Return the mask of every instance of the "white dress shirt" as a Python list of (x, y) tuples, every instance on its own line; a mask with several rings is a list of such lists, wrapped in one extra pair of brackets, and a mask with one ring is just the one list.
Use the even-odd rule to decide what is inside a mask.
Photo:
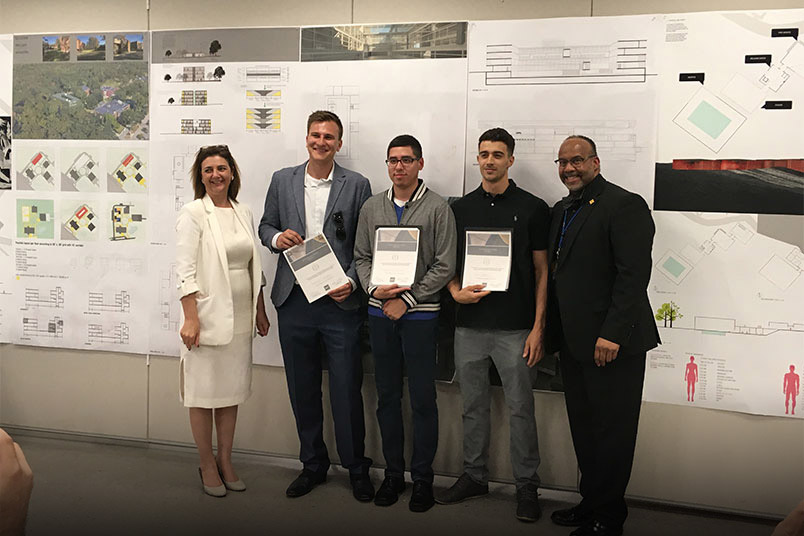
[[(304, 190), (305, 222), (305, 230), (304, 239), (315, 236), (323, 232), (324, 218), (329, 195), (333, 180), (334, 164), (327, 177), (323, 179), (316, 179), (307, 173), (307, 167), (305, 167)], [(277, 249), (277, 241), (281, 232), (275, 234), (272, 240), (273, 249)]]
[[(305, 166), (304, 191), (305, 221), (305, 234), (303, 238), (307, 239), (317, 235), (323, 233), (324, 218), (333, 180), (334, 164), (327, 177), (323, 179), (317, 179), (308, 174)], [(272, 240), (272, 247), (278, 250), (277, 243), (280, 233), (275, 234)], [(357, 287), (354, 280), (347, 276), (353, 290)]]

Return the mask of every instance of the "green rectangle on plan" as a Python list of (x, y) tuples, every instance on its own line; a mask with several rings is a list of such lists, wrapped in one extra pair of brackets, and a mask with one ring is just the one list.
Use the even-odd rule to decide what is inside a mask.
[(686, 270), (686, 267), (670, 256), (663, 264), (663, 268), (664, 268), (672, 275), (677, 278)]
[(714, 139), (720, 136), (732, 121), (732, 120), (706, 101), (701, 101), (689, 117), (689, 121)]

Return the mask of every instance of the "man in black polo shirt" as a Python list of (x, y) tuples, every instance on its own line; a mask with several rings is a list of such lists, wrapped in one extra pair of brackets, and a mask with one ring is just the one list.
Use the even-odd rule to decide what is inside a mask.
[[(487, 463), (490, 438), (490, 399), (489, 366), (493, 360), (502, 381), (506, 402), (510, 412), (510, 443), (512, 464), (517, 488), (517, 518), (523, 521), (536, 521), (541, 515), (537, 492), (540, 480), (537, 472), (540, 460), (529, 369), (542, 359), (548, 270), (546, 250), (550, 210), (545, 202), (516, 186), (508, 176), (508, 170), (513, 163), (514, 138), (501, 127), (483, 132), (479, 139), (478, 161), (482, 177), (481, 186), (453, 204), (458, 234), (458, 274), (447, 286), (457, 305), (455, 341), (455, 367), (463, 398), (464, 472), (454, 485), (436, 496), (437, 503), (451, 504), (489, 493)], [(467, 229), (511, 231), (512, 253), (508, 291), (487, 292), (482, 285), (471, 285), (461, 288)]]

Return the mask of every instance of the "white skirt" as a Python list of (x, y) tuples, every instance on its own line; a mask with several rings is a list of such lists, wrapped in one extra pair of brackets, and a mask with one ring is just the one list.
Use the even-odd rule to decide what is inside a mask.
[(188, 350), (182, 344), (181, 353), (181, 387), (180, 395), (185, 407), (217, 408), (238, 405), (244, 402), (251, 394), (252, 362), (252, 287), (249, 269), (230, 269), (229, 273), (234, 307), (234, 333), (232, 341), (228, 344), (220, 346), (212, 346), (202, 345)]

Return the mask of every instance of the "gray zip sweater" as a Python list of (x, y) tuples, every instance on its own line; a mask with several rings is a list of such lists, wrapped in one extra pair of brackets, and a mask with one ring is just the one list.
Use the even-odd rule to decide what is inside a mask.
[(368, 199), (360, 211), (355, 240), (354, 259), (361, 285), (369, 295), (369, 305), (382, 308), (382, 301), (371, 296), (376, 287), (370, 283), (373, 256), (375, 230), (377, 226), (415, 226), (421, 228), (415, 281), (410, 290), (399, 295), (406, 304), (409, 312), (422, 311), (438, 311), (440, 307), (440, 292), (453, 277), (456, 269), (456, 247), (457, 235), (454, 216), (445, 199), (426, 187), (422, 180), (405, 206), (401, 219), (398, 224), (393, 198), (393, 187)]

